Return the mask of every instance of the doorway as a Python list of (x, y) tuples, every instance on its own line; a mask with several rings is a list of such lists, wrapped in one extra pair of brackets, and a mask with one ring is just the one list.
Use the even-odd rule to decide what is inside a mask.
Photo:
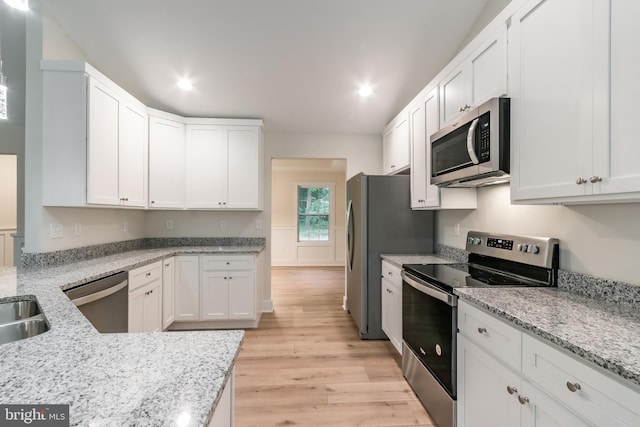
[(276, 158), (272, 160), (272, 203), (271, 260), (272, 266), (345, 266), (346, 170), (346, 159)]
[(17, 155), (11, 154), (0, 154), (0, 266), (14, 266), (14, 247), (13, 236), (16, 232), (17, 226)]

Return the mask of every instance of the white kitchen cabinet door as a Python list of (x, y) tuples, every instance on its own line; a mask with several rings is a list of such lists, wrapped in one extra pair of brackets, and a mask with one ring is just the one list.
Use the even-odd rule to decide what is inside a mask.
[(397, 267), (382, 259), (381, 266), (382, 276), (381, 280), (382, 320), (382, 329), (398, 352), (402, 355), (402, 298), (401, 289), (402, 285), (401, 270)]
[(228, 306), (229, 319), (235, 319), (239, 320), (246, 319), (255, 319), (256, 315), (255, 309), (256, 305), (256, 299), (255, 282), (254, 278), (255, 274), (253, 271), (229, 271)]
[(226, 208), (233, 209), (261, 209), (261, 202), (262, 156), (260, 131), (258, 127), (239, 126), (237, 127), (226, 127), (228, 165), (227, 172), (227, 187)]
[(492, 97), (498, 97), (506, 95), (508, 90), (507, 83), (507, 28), (505, 24), (481, 44), (466, 58), (446, 75), (440, 83), (440, 126), (449, 123), (465, 112), (477, 107)]
[(118, 165), (119, 153), (118, 155), (120, 101), (117, 95), (112, 92), (108, 87), (93, 77), (89, 77), (88, 136), (87, 159), (87, 204), (116, 205), (120, 204), (118, 189)]
[(438, 187), (430, 183), (431, 169), (431, 154), (429, 136), (439, 129), (438, 114), (438, 89), (434, 88), (410, 110), (410, 136), (412, 153), (411, 158), (411, 207), (414, 209), (439, 206), (440, 200)]
[(591, 195), (594, 186), (587, 180), (593, 174), (594, 154), (601, 152), (593, 146), (603, 142), (601, 135), (608, 125), (607, 102), (608, 77), (605, 69), (608, 59), (606, 23), (608, 19), (607, 0), (531, 0), (513, 16), (509, 33), (509, 69), (511, 104), (511, 196), (513, 201), (518, 201)]
[(640, 144), (638, 140), (637, 105), (640, 98), (640, 85), (637, 80), (640, 75), (640, 51), (637, 46), (637, 42), (640, 38), (640, 27), (637, 22), (640, 15), (640, 2), (636, 0), (613, 0), (611, 4), (611, 74), (610, 78), (611, 88), (611, 112), (610, 145), (602, 144), (602, 148), (595, 152), (593, 176), (602, 178), (602, 180), (593, 184), (595, 194), (621, 194), (640, 191)]
[(162, 324), (163, 329), (167, 329), (175, 320), (175, 310), (174, 306), (175, 292), (175, 259), (172, 257), (167, 259), (163, 260), (162, 282), (163, 286), (162, 291), (163, 300), (162, 309), (162, 315), (163, 319)]
[(187, 125), (187, 208), (198, 208), (202, 209), (223, 208), (223, 204), (227, 199), (227, 149), (226, 132), (223, 126), (209, 125)]
[(185, 128), (184, 124), (162, 118), (150, 116), (149, 121), (149, 208), (183, 208), (185, 204)]
[(146, 112), (136, 106), (126, 103), (122, 103), (120, 111), (119, 141), (118, 158), (119, 171), (118, 175), (119, 199), (121, 205), (126, 206), (145, 207), (147, 198), (147, 157), (148, 137), (147, 133), (148, 125)]
[(200, 289), (201, 287), (200, 298), (200, 311), (201, 313), (200, 320), (227, 320), (229, 317), (229, 273), (225, 271), (204, 271), (201, 276)]
[(461, 334), (458, 334), (457, 362), (458, 372), (457, 380), (458, 394), (458, 427), (516, 427), (520, 425), (520, 411), (522, 406), (518, 400), (521, 386), (520, 376), (505, 365), (499, 362)]
[(522, 407), (522, 427), (588, 427), (594, 425), (586, 422), (568, 409), (556, 399), (552, 398), (540, 390), (527, 380), (523, 380), (519, 396), (523, 400)]
[(405, 110), (398, 115), (388, 126), (385, 130), (383, 136), (383, 173), (387, 175), (394, 174), (407, 170), (410, 166), (410, 140), (409, 117), (409, 113)]
[(162, 330), (162, 321), (161, 317), (162, 301), (162, 281), (158, 279), (136, 289), (129, 293), (128, 326), (128, 332), (158, 332)]
[(200, 294), (200, 284), (199, 257), (196, 255), (175, 256), (175, 285), (174, 303), (175, 313), (175, 321), (195, 321), (199, 320), (200, 312), (199, 308)]

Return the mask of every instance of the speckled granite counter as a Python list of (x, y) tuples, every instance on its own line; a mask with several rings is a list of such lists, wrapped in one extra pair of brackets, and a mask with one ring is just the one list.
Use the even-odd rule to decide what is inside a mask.
[(636, 386), (640, 386), (640, 313), (636, 307), (615, 304), (554, 289), (536, 288), (459, 288), (454, 291), (462, 298), (487, 310), (535, 335), (545, 339), (586, 360), (592, 362)]
[(382, 254), (381, 258), (389, 262), (399, 268), (402, 268), (402, 264), (413, 264), (430, 263), (434, 264), (447, 263), (452, 263), (453, 261), (434, 255), (406, 254)]
[(177, 254), (216, 253), (259, 253), (264, 247), (213, 247), (207, 246), (140, 250), (39, 270), (18, 272), (13, 268), (0, 269), (0, 300), (11, 300), (23, 295), (35, 295), (50, 325), (50, 330), (33, 338), (0, 345), (0, 403), (27, 404), (70, 404), (71, 426), (121, 426), (125, 425), (150, 426), (176, 425), (177, 418), (185, 413), (189, 415), (189, 426), (202, 426), (208, 423), (232, 368), (244, 336), (244, 331), (207, 331), (131, 334), (99, 334), (61, 290), (123, 270), (129, 270)]

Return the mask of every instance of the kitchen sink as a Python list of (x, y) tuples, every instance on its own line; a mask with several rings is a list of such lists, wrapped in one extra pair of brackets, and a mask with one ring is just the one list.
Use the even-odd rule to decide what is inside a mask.
[(41, 313), (37, 303), (33, 300), (27, 300), (25, 301), (19, 301), (0, 303), (0, 324), (3, 324), (13, 322), (17, 320), (25, 319)]
[(35, 336), (47, 331), (49, 328), (41, 314), (34, 317), (10, 323), (0, 324), (0, 345), (3, 344)]
[(47, 322), (36, 300), (24, 300), (22, 301), (16, 301), (0, 303), (0, 345), (3, 344), (28, 338), (41, 334), (49, 330)]

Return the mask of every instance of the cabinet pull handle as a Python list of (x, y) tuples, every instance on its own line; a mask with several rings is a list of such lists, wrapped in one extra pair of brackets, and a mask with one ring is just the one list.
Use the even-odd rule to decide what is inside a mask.
[(519, 402), (523, 405), (524, 405), (529, 402), (529, 399), (527, 397), (519, 395), (518, 398)]
[(575, 182), (576, 182), (577, 185), (581, 185), (587, 182), (587, 180), (581, 177), (578, 177)]
[(479, 327), (477, 328), (478, 332), (478, 333), (482, 334), (487, 332), (487, 329), (484, 327)]
[(575, 392), (582, 389), (579, 383), (573, 383), (569, 381), (567, 381), (566, 385), (568, 389), (572, 392)]
[(590, 182), (595, 184), (595, 183), (603, 181), (602, 180), (602, 178), (598, 176), (591, 176), (589, 179)]
[(510, 395), (512, 395), (518, 392), (517, 388), (509, 386), (507, 386), (507, 390)]

